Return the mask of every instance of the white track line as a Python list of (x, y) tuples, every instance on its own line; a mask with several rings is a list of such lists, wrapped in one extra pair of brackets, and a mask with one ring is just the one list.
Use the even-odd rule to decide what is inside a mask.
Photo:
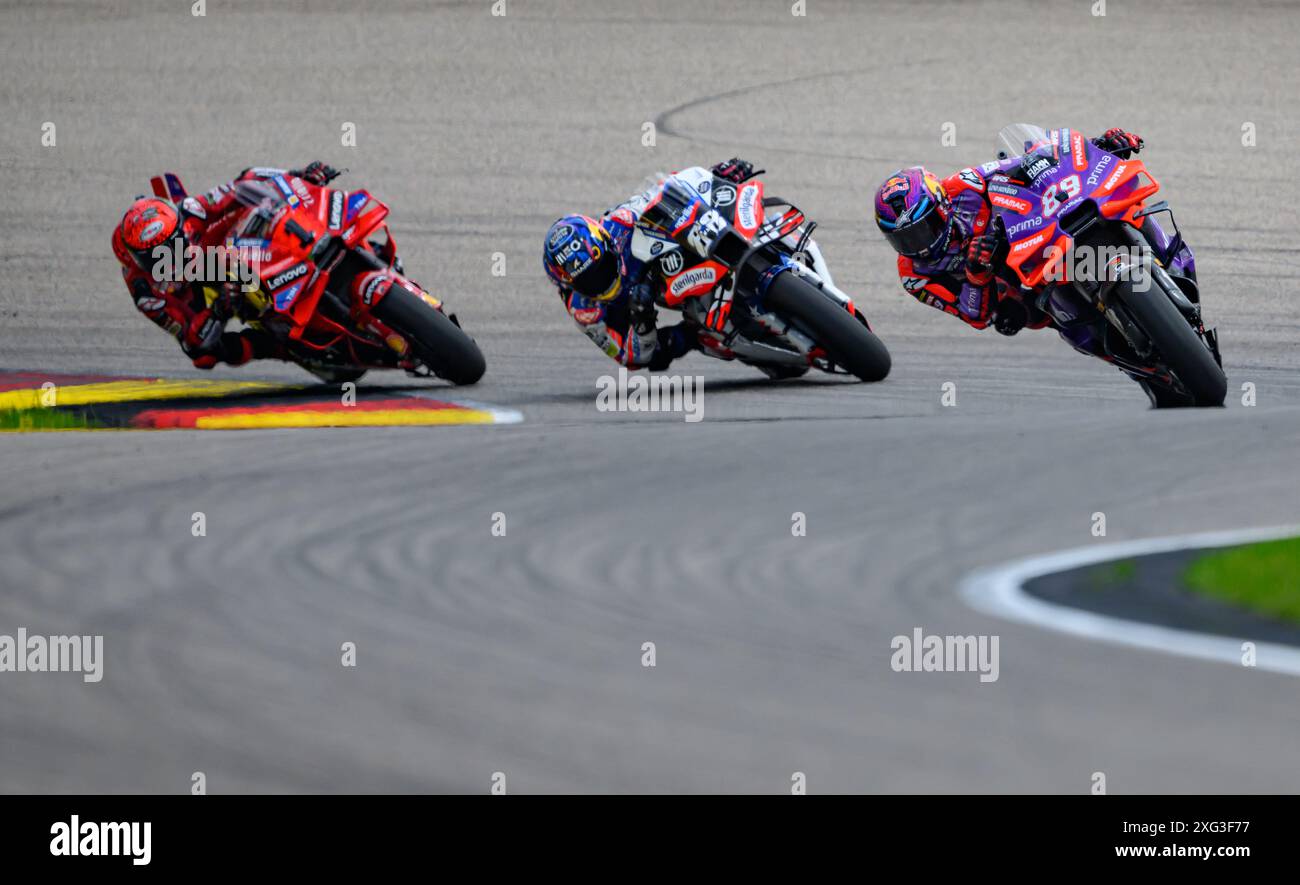
[[(1217, 548), (1300, 535), (1300, 526), (1271, 527), (1149, 539), (1079, 548), (1017, 561), (973, 573), (961, 583), (959, 594), (970, 606), (986, 614), (1091, 639), (1127, 645), (1153, 651), (1241, 665), (1242, 641), (1252, 641), (1249, 636), (1238, 639), (1132, 621), (1048, 602), (1025, 593), (1024, 584), (1037, 577), (1122, 558), (1197, 548)], [(1256, 669), (1300, 676), (1300, 648), (1256, 641)]]

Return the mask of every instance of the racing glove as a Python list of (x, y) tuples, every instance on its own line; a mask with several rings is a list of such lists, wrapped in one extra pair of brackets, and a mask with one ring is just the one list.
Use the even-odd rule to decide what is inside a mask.
[(698, 339), (696, 331), (684, 322), (676, 325), (660, 329), (656, 333), (657, 347), (647, 367), (651, 371), (662, 371), (668, 367), (673, 360), (698, 347)]
[(1006, 336), (1013, 336), (1026, 326), (1028, 318), (1028, 312), (1024, 304), (1016, 298), (1008, 297), (1002, 299), (997, 305), (994, 318), (994, 326), (997, 332)]
[(313, 161), (302, 169), (290, 170), (290, 174), (316, 185), (323, 187), (342, 173), (328, 165), (318, 161)]
[(1140, 152), (1144, 145), (1143, 139), (1139, 136), (1120, 128), (1112, 128), (1093, 140), (1094, 145), (1102, 149), (1110, 152), (1122, 159), (1127, 159), (1133, 154)]
[(734, 158), (719, 163), (712, 167), (711, 172), (716, 176), (738, 184), (742, 183), (757, 175), (763, 174), (765, 170), (755, 171), (752, 163), (738, 158)]
[(629, 316), (633, 327), (639, 332), (647, 332), (654, 327), (656, 313), (652, 287), (649, 282), (641, 282), (632, 288), (629, 294)]
[(998, 242), (996, 231), (989, 229), (984, 234), (972, 237), (967, 247), (965, 270), (966, 279), (972, 285), (979, 287), (987, 286), (993, 280), (993, 255), (997, 248)]

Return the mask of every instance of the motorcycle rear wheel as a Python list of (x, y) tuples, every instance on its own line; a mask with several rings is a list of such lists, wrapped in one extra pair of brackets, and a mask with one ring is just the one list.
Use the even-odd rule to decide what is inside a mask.
[(811, 336), (816, 343), (825, 349), (831, 360), (865, 382), (880, 381), (888, 375), (891, 368), (891, 358), (882, 341), (860, 321), (810, 282), (788, 270), (778, 275), (766, 292), (765, 301), (767, 306)]
[(485, 360), (475, 341), (440, 311), (400, 284), (395, 284), (371, 311), (379, 320), (405, 337), (423, 364), (439, 377), (458, 385), (472, 385), (482, 377), (486, 368)]
[[(1123, 280), (1117, 284), (1114, 296), (1118, 298), (1136, 323), (1150, 339), (1160, 357), (1170, 368), (1197, 407), (1222, 407), (1226, 396), (1226, 377), (1211, 351), (1159, 285), (1154, 285), (1146, 292), (1136, 292), (1131, 281)], [(1175, 406), (1176, 397), (1172, 396), (1164, 403), (1153, 397), (1153, 402), (1158, 408)]]

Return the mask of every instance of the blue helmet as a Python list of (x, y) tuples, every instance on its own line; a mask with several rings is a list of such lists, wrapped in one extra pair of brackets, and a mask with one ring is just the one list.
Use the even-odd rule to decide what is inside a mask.
[(601, 301), (607, 301), (616, 297), (620, 289), (619, 259), (612, 239), (596, 220), (582, 215), (568, 215), (557, 220), (549, 229), (546, 235), (543, 257), (546, 272), (557, 283), (585, 296)]

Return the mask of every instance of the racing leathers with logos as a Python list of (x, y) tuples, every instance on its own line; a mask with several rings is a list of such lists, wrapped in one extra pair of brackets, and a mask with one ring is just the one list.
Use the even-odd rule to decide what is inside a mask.
[[(240, 284), (235, 281), (194, 281), (161, 279), (140, 264), (125, 245), (120, 225), (113, 230), (112, 249), (122, 268), (123, 279), (138, 311), (175, 338), (196, 367), (209, 370), (221, 362), (236, 367), (254, 359), (285, 359), (284, 348), (272, 335), (260, 329), (246, 328), (236, 332), (226, 332), (226, 323), (232, 318)], [(226, 245), (248, 207), (235, 198), (235, 182), (252, 181), (284, 182), (291, 190), (294, 177), (323, 185), (339, 173), (316, 161), (303, 169), (290, 171), (265, 167), (248, 167), (235, 179), (198, 196), (186, 196), (176, 208), (181, 219), (182, 241), (188, 247), (208, 248)]]
[[(1049, 324), (1048, 316), (1019, 297), (1019, 281), (1000, 259), (1005, 256), (1005, 241), (992, 227), (992, 201), (998, 190), (1000, 181), (1020, 170), (1019, 157), (962, 169), (942, 181), (942, 186), (951, 201), (953, 232), (943, 253), (927, 260), (900, 255), (896, 261), (903, 288), (921, 302), (955, 316), (974, 328), (983, 329), (991, 324), (1003, 335), (1014, 335), (1023, 328), (1043, 328)], [(1141, 138), (1121, 129), (1111, 129), (1092, 140), (1094, 144), (1125, 159), (1145, 146)], [(1035, 216), (1009, 226), (1006, 235), (1015, 238), (1031, 226), (1044, 224), (1041, 216)], [(1070, 344), (1090, 352), (1095, 348), (1070, 339)]]
[[(700, 346), (696, 329), (686, 322), (656, 328), (656, 295), (661, 294), (663, 283), (659, 275), (651, 273), (653, 262), (644, 262), (634, 256), (631, 249), (632, 233), (641, 215), (665, 182), (658, 183), (606, 212), (599, 221), (618, 253), (621, 288), (617, 296), (608, 301), (597, 300), (558, 283), (559, 293), (570, 315), (584, 333), (611, 358), (630, 369), (648, 368), (653, 371), (663, 371), (675, 359)], [(732, 159), (710, 168), (690, 167), (667, 176), (697, 191), (715, 176), (736, 183), (742, 183), (757, 174), (747, 161)]]

